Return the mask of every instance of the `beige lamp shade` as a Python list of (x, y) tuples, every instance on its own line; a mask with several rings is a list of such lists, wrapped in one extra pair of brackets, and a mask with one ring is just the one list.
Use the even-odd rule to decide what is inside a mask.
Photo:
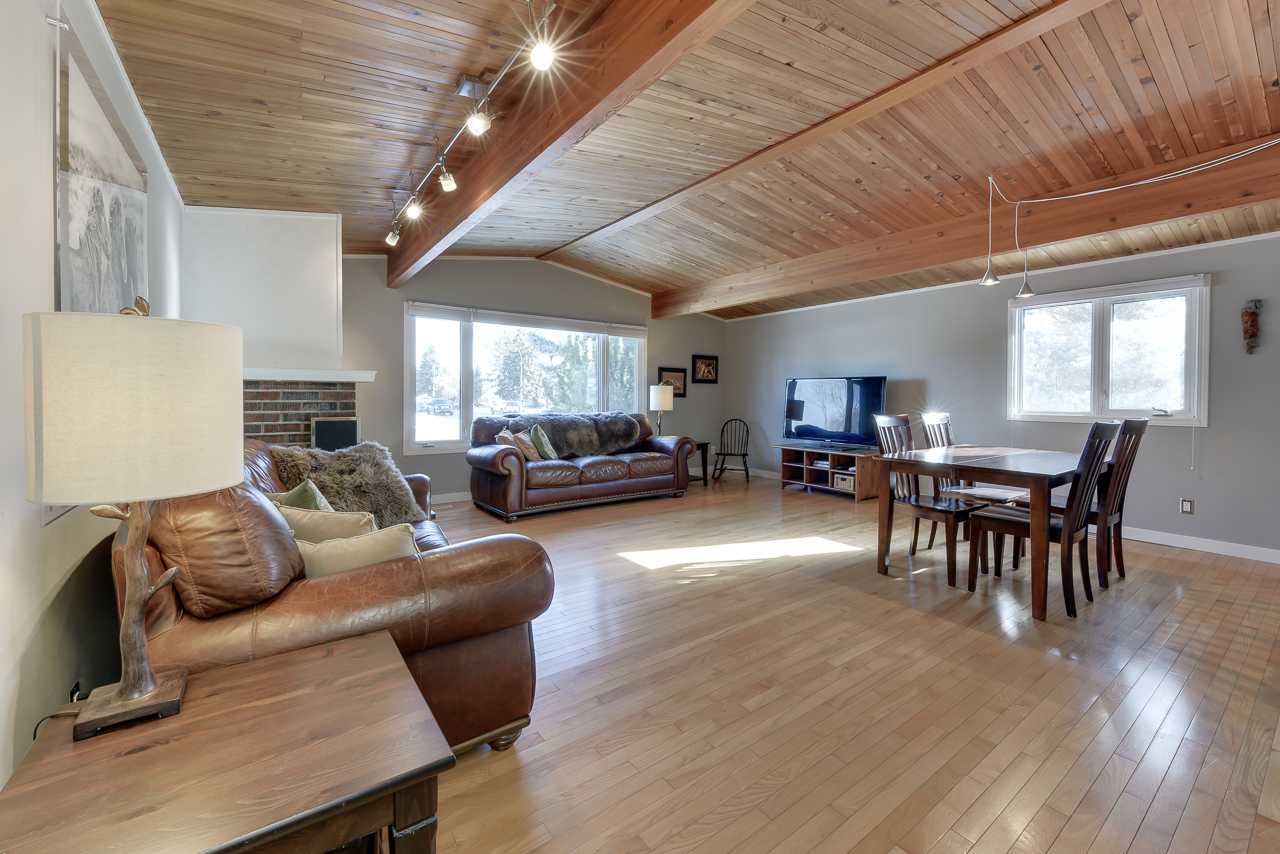
[(649, 389), (650, 409), (654, 411), (663, 412), (672, 410), (674, 403), (674, 387), (670, 385), (651, 385)]
[(162, 318), (66, 312), (24, 314), (25, 423), (27, 500), (43, 504), (129, 503), (207, 492), (235, 485), (243, 480), (243, 416), (242, 331), (237, 327)]

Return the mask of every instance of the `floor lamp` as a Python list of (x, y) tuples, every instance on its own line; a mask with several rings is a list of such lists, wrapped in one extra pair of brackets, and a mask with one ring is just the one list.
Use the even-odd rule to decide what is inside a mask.
[(649, 387), (650, 395), (650, 409), (658, 412), (658, 419), (656, 435), (662, 436), (661, 427), (662, 413), (674, 409), (674, 386), (668, 383), (657, 384)]
[(123, 552), (126, 587), (120, 627), (122, 681), (93, 690), (72, 729), (75, 741), (97, 734), (104, 727), (135, 718), (178, 713), (186, 680), (186, 668), (155, 674), (148, 655), (143, 616), (150, 596), (173, 581), (174, 568), (152, 581), (144, 558), (154, 500), (213, 491), (236, 485), (243, 480), (243, 390), (241, 329), (229, 326), (149, 317), (63, 312), (24, 315), (25, 432), (27, 500), (39, 504), (101, 504), (92, 508), (93, 514), (122, 520), (128, 528)]

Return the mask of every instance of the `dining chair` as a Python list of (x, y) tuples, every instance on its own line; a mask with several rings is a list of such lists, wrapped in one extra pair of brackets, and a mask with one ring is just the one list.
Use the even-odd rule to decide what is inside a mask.
[[(712, 480), (717, 480), (727, 471), (742, 471), (749, 483), (750, 477), (747, 461), (749, 438), (749, 428), (745, 421), (738, 419), (730, 419), (722, 425), (720, 440), (713, 466)], [(742, 469), (727, 468), (727, 458), (731, 456), (739, 456), (742, 461)]]
[[(972, 513), (986, 506), (985, 503), (940, 495), (920, 495), (919, 476), (894, 472), (892, 488), (895, 504), (913, 517), (911, 541), (908, 554), (914, 556), (917, 548), (920, 520), (943, 523), (945, 534), (948, 584), (956, 587), (956, 551), (958, 526), (969, 520)], [(879, 449), (882, 454), (915, 451), (908, 415), (875, 415)], [(928, 547), (932, 548), (932, 536)]]
[[(1057, 513), (1051, 512), (1049, 523), (1050, 540), (1059, 542), (1064, 601), (1068, 617), (1077, 617), (1074, 586), (1073, 550), (1078, 549), (1083, 584), (1087, 600), (1093, 602), (1093, 596), (1089, 573), (1087, 540), (1090, 510), (1107, 450), (1120, 431), (1121, 422), (1098, 422), (1092, 426), (1073, 476), (1065, 506)], [(968, 587), (970, 592), (975, 592), (980, 550), (985, 552), (985, 532), (1014, 535), (1029, 539), (1031, 535), (1030, 509), (1007, 505), (986, 507), (971, 514), (970, 521), (973, 526), (973, 542), (978, 543), (980, 548), (970, 547)]]
[[(1113, 552), (1119, 578), (1125, 577), (1122, 547), (1122, 522), (1127, 488), (1138, 448), (1149, 424), (1149, 418), (1124, 419), (1113, 448), (1107, 471), (1100, 475), (1096, 500), (1090, 508), (1089, 524), (1095, 526), (1097, 571), (1099, 586), (1104, 589), (1109, 586), (1108, 579)], [(1065, 499), (1055, 498), (1052, 503), (1056, 512), (1066, 505)]]
[[(995, 486), (981, 486), (969, 481), (963, 481), (946, 478), (935, 478), (935, 492), (941, 495), (993, 504), (1005, 503), (1029, 498), (1029, 491)], [(956, 446), (949, 412), (929, 412), (920, 414), (925, 431), (927, 446), (931, 448)], [(995, 573), (999, 577), (1003, 560), (1004, 535), (995, 535)], [(1025, 548), (1025, 541), (1015, 536), (1012, 555), (1012, 567), (1016, 570)], [(985, 542), (982, 548), (982, 572), (986, 575)], [(935, 522), (930, 534), (929, 547), (931, 548), (936, 527)], [(972, 533), (966, 525), (965, 539), (972, 539)]]

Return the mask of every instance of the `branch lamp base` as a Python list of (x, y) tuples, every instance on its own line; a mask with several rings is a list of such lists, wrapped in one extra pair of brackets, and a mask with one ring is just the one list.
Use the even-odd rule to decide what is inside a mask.
[(73, 729), (73, 740), (78, 741), (98, 735), (105, 728), (134, 719), (153, 716), (164, 717), (178, 714), (188, 675), (188, 668), (183, 668), (155, 674), (156, 690), (134, 700), (121, 699), (116, 696), (120, 683), (100, 687), (91, 692), (88, 700), (80, 711)]

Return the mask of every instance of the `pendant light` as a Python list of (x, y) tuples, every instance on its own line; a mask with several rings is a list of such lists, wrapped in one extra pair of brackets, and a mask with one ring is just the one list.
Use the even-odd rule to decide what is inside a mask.
[(1000, 282), (993, 269), (992, 250), (992, 219), (994, 184), (993, 176), (988, 175), (989, 189), (988, 220), (988, 262), (986, 271), (979, 283), (984, 286), (994, 286)]
[(1027, 250), (1023, 250), (1024, 260), (1024, 273), (1021, 288), (1014, 298), (1023, 299), (1036, 296), (1033, 290), (1029, 287), (1027, 270), (1028, 266), (1027, 258), (1028, 254)]

